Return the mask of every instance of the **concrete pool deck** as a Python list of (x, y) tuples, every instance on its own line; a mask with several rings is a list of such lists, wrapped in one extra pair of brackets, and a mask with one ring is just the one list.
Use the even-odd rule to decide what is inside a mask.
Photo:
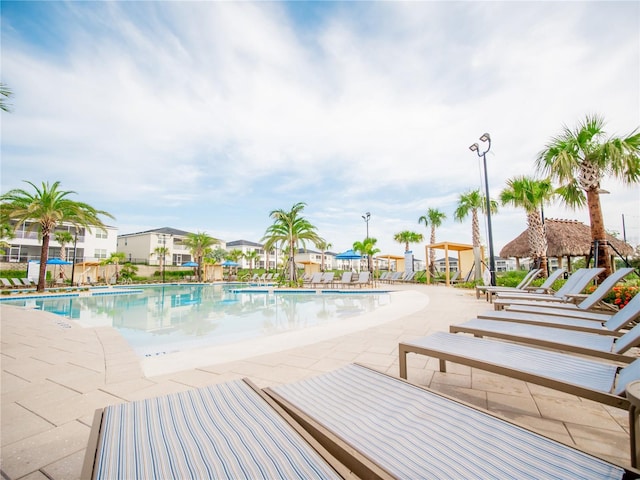
[[(356, 362), (398, 376), (398, 343), (436, 331), (447, 331), (450, 324), (465, 321), (492, 307), (483, 300), (477, 300), (473, 291), (437, 286), (413, 285), (385, 285), (385, 290), (404, 290), (407, 310), (398, 315), (390, 314), (387, 322), (377, 319), (362, 329), (319, 337), (319, 341), (299, 343), (294, 339), (282, 339), (280, 345), (266, 353), (225, 362), (202, 353), (197, 366), (184, 364), (179, 371), (171, 372), (160, 367), (148, 376), (144, 375), (143, 364), (116, 330), (109, 327), (85, 328), (54, 314), (1, 305), (1, 421), (0, 430), (1, 466), (3, 478), (33, 480), (79, 478), (94, 411), (106, 405), (147, 398), (247, 376), (261, 387), (291, 382)], [(447, 373), (438, 372), (438, 360), (420, 356), (409, 356), (409, 380), (455, 397), (522, 424), (544, 435), (625, 466), (629, 465), (628, 412), (539, 386), (454, 364), (449, 364)]]

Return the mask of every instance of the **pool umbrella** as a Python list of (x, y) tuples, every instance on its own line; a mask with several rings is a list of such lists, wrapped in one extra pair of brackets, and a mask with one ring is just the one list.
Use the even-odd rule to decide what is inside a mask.
[(335, 258), (341, 260), (349, 260), (349, 261), (351, 265), (351, 260), (358, 260), (362, 258), (363, 257), (352, 249), (350, 249), (342, 253), (338, 254), (337, 254)]
[(48, 259), (46, 263), (49, 265), (71, 265), (72, 263), (73, 262), (66, 261), (59, 258), (54, 258), (56, 257)]
[(181, 266), (186, 267), (196, 267), (199, 265), (196, 262), (190, 261), (182, 264)]
[(239, 265), (238, 263), (228, 260), (227, 260), (221, 264), (223, 265), (221, 266), (226, 267), (238, 267)]

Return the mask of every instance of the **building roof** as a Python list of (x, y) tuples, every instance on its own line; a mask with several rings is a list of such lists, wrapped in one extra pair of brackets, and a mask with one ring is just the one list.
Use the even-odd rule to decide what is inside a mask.
[[(590, 227), (576, 220), (545, 219), (545, 228), (548, 246), (547, 257), (578, 256), (589, 256), (591, 249), (591, 232)], [(516, 238), (504, 246), (500, 253), (500, 257), (510, 257), (523, 258), (531, 256), (528, 240), (528, 230), (525, 230)], [(611, 244), (623, 255), (629, 255), (633, 253), (633, 247), (621, 240), (607, 234), (607, 241)]]
[(263, 248), (264, 245), (259, 243), (253, 242), (246, 240), (236, 240), (234, 241), (226, 242), (226, 246), (228, 247), (239, 246), (249, 246)]
[(139, 235), (154, 234), (164, 234), (176, 236), (186, 236), (191, 233), (181, 230), (169, 227), (163, 227), (161, 228), (153, 229), (145, 231), (138, 232), (126, 234), (118, 235), (118, 237), (135, 236)]

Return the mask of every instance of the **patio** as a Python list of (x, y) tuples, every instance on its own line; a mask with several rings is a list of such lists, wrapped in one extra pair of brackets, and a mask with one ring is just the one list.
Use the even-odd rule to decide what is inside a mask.
[[(0, 306), (2, 333), (2, 422), (1, 427), (2, 471), (6, 478), (35, 480), (79, 478), (94, 411), (105, 405), (146, 398), (247, 376), (261, 387), (279, 385), (331, 370), (355, 362), (398, 376), (398, 343), (436, 331), (447, 331), (449, 324), (463, 322), (490, 308), (486, 302), (476, 299), (472, 291), (436, 286), (414, 285), (390, 285), (391, 290), (413, 290), (429, 297), (427, 306), (416, 312), (376, 326), (302, 347), (287, 348), (275, 353), (150, 377), (144, 377), (140, 361), (119, 334), (110, 327), (85, 329), (52, 314)], [(409, 378), (413, 381), (481, 407), (557, 440), (623, 465), (629, 465), (629, 444), (627, 412), (545, 388), (457, 365), (449, 365), (447, 374), (438, 373), (438, 360), (416, 356), (409, 359)]]

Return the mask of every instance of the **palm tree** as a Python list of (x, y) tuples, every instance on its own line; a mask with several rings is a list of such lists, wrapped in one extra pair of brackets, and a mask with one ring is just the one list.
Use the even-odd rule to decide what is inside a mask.
[(0, 83), (0, 110), (7, 112), (10, 112), (10, 106), (6, 103), (6, 99), (7, 99), (12, 95), (12, 91), (11, 90), (6, 84), (2, 83)]
[(113, 264), (115, 267), (115, 283), (118, 283), (120, 275), (119, 271), (119, 267), (120, 263), (126, 261), (126, 256), (124, 252), (112, 252), (109, 258), (105, 260), (107, 264)]
[(251, 250), (249, 251), (244, 253), (243, 256), (249, 263), (249, 275), (251, 276), (253, 272), (254, 263), (258, 258), (259, 260), (260, 254), (255, 250)]
[(35, 191), (34, 193), (21, 189), (13, 189), (0, 196), (0, 202), (2, 202), (2, 217), (15, 221), (15, 229), (29, 221), (34, 222), (27, 226), (31, 230), (38, 229), (42, 240), (39, 275), (37, 291), (42, 292), (45, 288), (46, 270), (50, 238), (56, 227), (64, 222), (68, 222), (77, 227), (83, 227), (89, 230), (91, 226), (99, 228), (106, 228), (98, 216), (103, 215), (111, 218), (115, 218), (105, 211), (99, 210), (85, 203), (71, 200), (66, 197), (77, 192), (59, 190), (60, 181), (56, 181), (51, 185), (47, 182), (38, 187), (34, 183), (26, 181)]
[[(69, 231), (65, 230), (63, 231), (59, 231), (55, 232), (54, 238), (60, 245), (60, 254), (59, 258), (63, 261), (66, 261), (66, 245), (72, 243), (74, 238)], [(61, 278), (65, 278), (64, 266), (61, 266)], [(73, 260), (75, 263), (75, 258)]]
[(320, 241), (316, 243), (316, 247), (321, 250), (321, 271), (324, 271), (324, 266), (325, 252), (330, 249), (333, 245), (322, 238)]
[(297, 271), (295, 265), (295, 254), (300, 244), (304, 247), (306, 246), (305, 242), (309, 241), (317, 244), (321, 239), (316, 230), (316, 227), (300, 215), (306, 205), (304, 202), (298, 202), (292, 206), (290, 211), (279, 209), (271, 211), (269, 216), (275, 221), (265, 232), (262, 241), (266, 240), (265, 245), (265, 250), (271, 250), (279, 242), (283, 245), (283, 250), (287, 250), (288, 275), (289, 281), (292, 285), (297, 283)]
[(524, 209), (527, 215), (528, 237), (530, 251), (532, 258), (538, 262), (544, 276), (547, 274), (547, 240), (545, 232), (540, 209), (546, 200), (550, 199), (554, 192), (550, 179), (538, 180), (524, 176), (519, 176), (511, 179), (507, 180), (507, 188), (503, 189), (500, 195), (501, 203), (504, 205), (510, 204), (516, 207), (520, 207)]
[(553, 138), (538, 155), (536, 165), (539, 172), (560, 183), (560, 188), (558, 192), (566, 205), (573, 208), (585, 205), (584, 190), (589, 211), (592, 241), (597, 244), (597, 266), (605, 269), (600, 278), (602, 279), (611, 274), (611, 260), (608, 253), (603, 215), (599, 197), (601, 180), (605, 175), (609, 175), (626, 183), (635, 184), (640, 181), (640, 134), (637, 128), (626, 137), (615, 137), (605, 138), (604, 119), (597, 115), (587, 115), (584, 121), (580, 123), (576, 129), (572, 130), (565, 125), (561, 134)]
[(164, 268), (166, 257), (166, 256), (170, 254), (169, 248), (165, 246), (159, 246), (154, 249), (154, 250), (151, 255), (153, 256), (153, 255), (157, 256), (159, 263), (159, 268), (160, 272), (164, 274)]
[(221, 243), (218, 240), (210, 236), (205, 232), (199, 232), (197, 233), (188, 233), (184, 241), (184, 245), (189, 248), (197, 264), (197, 280), (201, 282), (201, 267), (203, 258), (212, 245)]
[(372, 237), (367, 237), (362, 242), (358, 241), (354, 242), (352, 247), (354, 251), (359, 252), (363, 255), (367, 255), (368, 267), (369, 272), (373, 273), (372, 264), (370, 260), (373, 255), (380, 252), (380, 249), (376, 248), (375, 245), (377, 243), (377, 239)]
[(415, 232), (407, 231), (402, 231), (394, 234), (394, 241), (395, 241), (401, 244), (405, 243), (405, 253), (409, 251), (409, 243), (418, 243), (423, 241), (423, 235)]
[[(478, 218), (478, 210), (486, 214), (486, 201), (485, 196), (478, 189), (460, 194), (457, 207), (454, 213), (454, 219), (459, 222), (464, 221), (470, 212), (472, 217), (472, 241), (475, 265), (474, 271), (476, 280), (480, 280), (482, 271), (481, 266), (480, 249), (481, 245), (479, 219)], [(491, 214), (496, 213), (498, 209), (498, 203), (494, 200), (490, 200)]]
[[(441, 226), (446, 217), (445, 213), (437, 209), (429, 208), (426, 215), (420, 216), (417, 223), (424, 223), (425, 227), (430, 225), (431, 227), (430, 243), (433, 244), (436, 242), (436, 228)], [(435, 274), (435, 251), (432, 247), (430, 250), (429, 269), (432, 275)]]

